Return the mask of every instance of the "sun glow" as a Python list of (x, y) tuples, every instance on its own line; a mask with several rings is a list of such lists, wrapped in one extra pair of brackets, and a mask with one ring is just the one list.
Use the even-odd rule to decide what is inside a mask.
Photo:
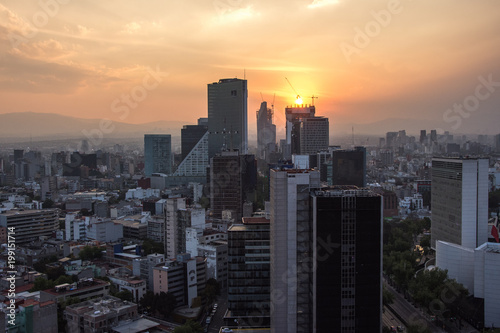
[(302, 97), (301, 99), (300, 95), (297, 95), (295, 103), (299, 105), (302, 105), (303, 104)]

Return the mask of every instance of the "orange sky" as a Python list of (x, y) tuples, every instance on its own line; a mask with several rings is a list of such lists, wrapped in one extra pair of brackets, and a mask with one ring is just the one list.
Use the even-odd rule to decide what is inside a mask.
[[(308, 104), (312, 95), (320, 97), (315, 101), (318, 115), (329, 116), (331, 124), (369, 123), (390, 118), (429, 119), (437, 128), (459, 132), (498, 133), (500, 118), (500, 71), (500, 11), (497, 1), (431, 0), (416, 1), (281, 0), (274, 1), (254, 0), (150, 0), (141, 2), (125, 0), (98, 1), (54, 0), (0, 0), (0, 113), (31, 111), (56, 113), (86, 118), (103, 118), (130, 123), (141, 123), (159, 120), (178, 120), (192, 123), (207, 114), (206, 85), (222, 78), (234, 77), (243, 78), (245, 68), (249, 91), (248, 107), (249, 125), (255, 127), (255, 112), (259, 107), (262, 95), (270, 103), (275, 92), (276, 123), (282, 127), (284, 107), (294, 101), (295, 94), (286, 81), (286, 76)], [(460, 113), (449, 108), (470, 101), (472, 111)], [(489, 79), (492, 84), (478, 88), (484, 93), (474, 106), (476, 87)]]

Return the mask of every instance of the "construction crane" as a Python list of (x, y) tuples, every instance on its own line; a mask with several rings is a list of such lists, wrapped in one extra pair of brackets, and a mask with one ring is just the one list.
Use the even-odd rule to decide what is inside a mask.
[(315, 106), (314, 105), (314, 99), (318, 99), (318, 97), (313, 95), (309, 97), (309, 99), (310, 97), (312, 101), (311, 105)]
[(292, 89), (296, 95), (296, 103), (298, 104), (302, 104), (302, 100), (300, 96), (294, 88), (288, 79), (285, 77), (286, 80), (289, 84)]

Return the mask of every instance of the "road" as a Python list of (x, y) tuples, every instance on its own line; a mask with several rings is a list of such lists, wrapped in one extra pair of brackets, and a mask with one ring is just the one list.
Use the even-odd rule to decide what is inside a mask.
[(382, 321), (383, 325), (389, 328), (392, 326), (396, 327), (401, 326), (401, 327), (405, 327), (404, 325), (389, 308), (385, 307), (384, 308), (384, 312), (382, 316)]
[(222, 291), (220, 296), (217, 297), (216, 301), (214, 302), (218, 304), (218, 306), (216, 312), (214, 316), (212, 316), (210, 324), (208, 326), (208, 333), (218, 333), (223, 325), (223, 318), (225, 313), (227, 309), (227, 293), (226, 291)]
[(404, 298), (402, 294), (398, 293), (394, 288), (384, 281), (384, 286), (394, 294), (394, 302), (389, 306), (392, 311), (398, 315), (403, 321), (409, 325), (416, 325), (420, 326), (427, 327), (432, 331), (430, 332), (444, 333), (445, 331), (440, 328), (435, 326), (430, 320), (430, 319), (423, 315), (421, 309), (417, 308), (410, 303)]

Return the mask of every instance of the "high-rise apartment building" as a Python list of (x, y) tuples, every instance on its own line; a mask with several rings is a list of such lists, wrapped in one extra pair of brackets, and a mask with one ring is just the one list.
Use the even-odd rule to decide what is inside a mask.
[(144, 150), (145, 166), (144, 170), (147, 177), (150, 177), (154, 173), (172, 174), (172, 160), (171, 139), (171, 135), (167, 134), (145, 134), (144, 139)]
[(434, 249), (438, 240), (459, 245), (468, 248), (473, 249), (487, 242), (488, 218), (488, 169), (489, 163), (488, 159), (464, 158), (433, 158), (432, 163), (432, 212), (431, 245)]
[(313, 231), (310, 214), (310, 203), (309, 194), (312, 189), (320, 188), (320, 175), (318, 171), (290, 169), (285, 171), (271, 170), (270, 177), (270, 183), (271, 195), (270, 199), (271, 211), (270, 233), (271, 277), (271, 332), (313, 332), (313, 307), (313, 286), (312, 282), (313, 268), (312, 254), (314, 250), (313, 237)]
[(238, 149), (241, 154), (246, 154), (248, 149), (247, 99), (248, 94), (247, 87), (247, 80), (235, 79), (222, 79), (217, 82), (208, 84), (208, 127), (209, 135), (208, 139), (209, 149), (209, 159), (224, 149)]
[(382, 219), (382, 197), (370, 191), (343, 186), (315, 191), (311, 194), (311, 202), (313, 237), (313, 261), (316, 269), (313, 270), (312, 287), (313, 306), (312, 311), (313, 329), (308, 332), (381, 332), (382, 324)]
[(257, 157), (264, 160), (269, 161), (269, 153), (276, 151), (276, 125), (273, 124), (273, 110), (267, 107), (267, 102), (263, 101), (261, 104), (260, 108), (257, 112)]

